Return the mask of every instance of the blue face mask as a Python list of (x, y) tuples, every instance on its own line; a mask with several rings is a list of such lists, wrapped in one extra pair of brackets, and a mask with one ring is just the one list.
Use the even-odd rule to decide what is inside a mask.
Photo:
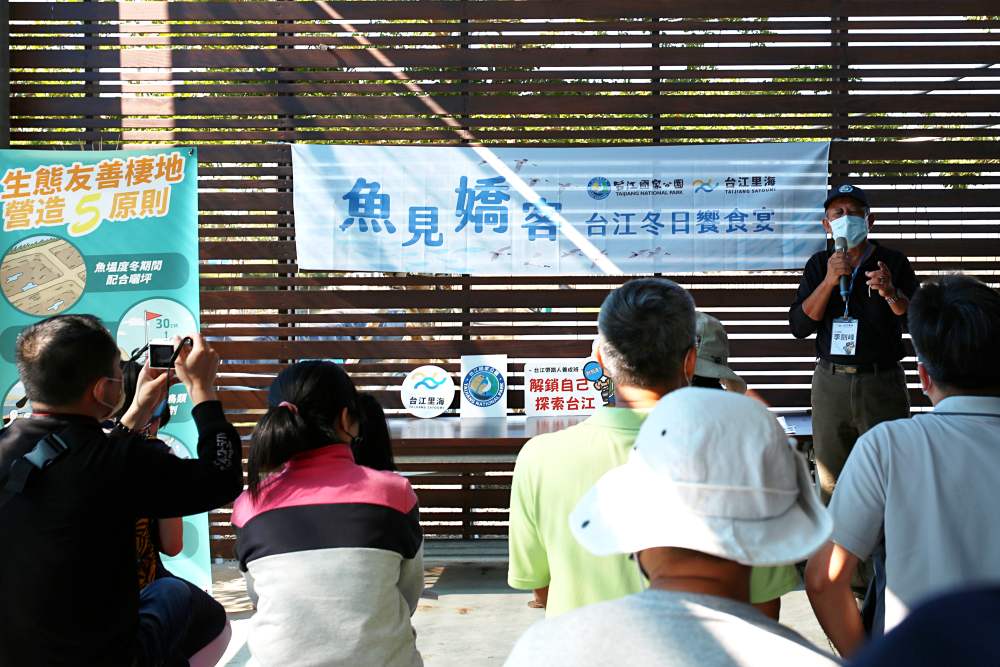
[(847, 242), (848, 248), (853, 248), (857, 246), (866, 239), (868, 232), (868, 226), (866, 218), (858, 216), (843, 216), (829, 222), (834, 239), (841, 237), (846, 238)]

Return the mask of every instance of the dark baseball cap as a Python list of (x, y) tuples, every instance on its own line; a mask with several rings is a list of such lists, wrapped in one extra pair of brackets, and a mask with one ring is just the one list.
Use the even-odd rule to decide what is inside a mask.
[(832, 188), (829, 192), (827, 197), (823, 205), (824, 211), (832, 200), (842, 197), (850, 197), (862, 203), (866, 208), (870, 207), (866, 193), (860, 187), (850, 184), (843, 184)]

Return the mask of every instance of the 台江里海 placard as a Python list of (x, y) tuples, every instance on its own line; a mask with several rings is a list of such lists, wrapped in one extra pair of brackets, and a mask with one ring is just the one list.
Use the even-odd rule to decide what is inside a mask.
[(449, 374), (443, 369), (437, 366), (425, 365), (417, 368), (410, 372), (404, 380), (401, 389), (401, 401), (404, 409), (412, 415), (421, 418), (432, 418), (441, 414), (450, 408), (454, 399), (455, 387), (454, 382)]

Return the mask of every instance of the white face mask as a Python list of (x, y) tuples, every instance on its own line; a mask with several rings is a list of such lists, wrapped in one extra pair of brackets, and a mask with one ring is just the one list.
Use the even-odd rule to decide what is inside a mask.
[(846, 239), (848, 248), (854, 248), (864, 241), (868, 233), (868, 226), (866, 218), (859, 216), (846, 215), (830, 221), (829, 224), (831, 228), (834, 239), (842, 237)]
[(95, 400), (101, 405), (110, 410), (104, 417), (104, 419), (109, 419), (118, 413), (124, 405), (125, 401), (125, 394), (122, 386), (123, 380), (114, 378), (108, 377), (104, 380), (109, 380), (118, 387), (117, 398), (115, 403), (111, 403), (105, 402), (96, 392), (94, 395)]

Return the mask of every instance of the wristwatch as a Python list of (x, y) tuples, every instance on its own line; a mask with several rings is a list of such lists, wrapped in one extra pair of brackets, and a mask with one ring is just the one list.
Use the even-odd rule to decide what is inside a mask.
[(890, 305), (894, 304), (898, 299), (898, 289), (894, 288), (894, 292), (892, 296), (888, 296), (884, 297), (887, 303)]

